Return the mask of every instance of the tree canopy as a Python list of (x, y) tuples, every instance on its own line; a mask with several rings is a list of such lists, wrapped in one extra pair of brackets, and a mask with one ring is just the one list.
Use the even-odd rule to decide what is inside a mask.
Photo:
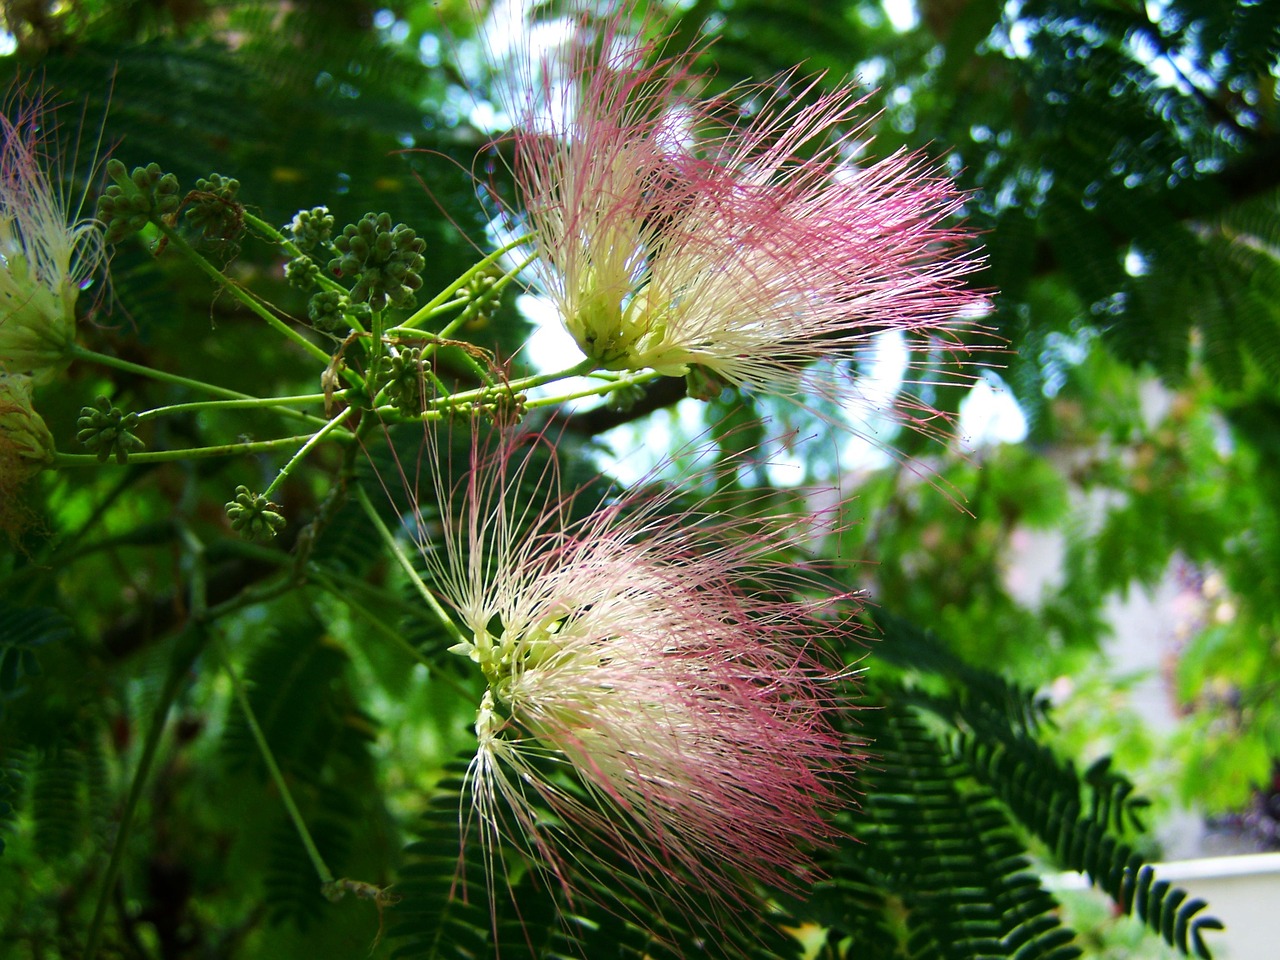
[[(16, 957), (681, 956), (718, 938), (730, 957), (1065, 957), (1106, 953), (1070, 927), (1036, 877), (1041, 865), (1078, 870), (1175, 950), (1208, 955), (1212, 911), (1156, 877), (1141, 793), (1169, 794), (1212, 814), (1240, 814), (1275, 785), (1280, 732), (1280, 5), (1265, 2), (704, 0), (666, 5), (531, 4), (544, 26), (568, 14), (622, 17), (664, 57), (696, 47), (694, 94), (753, 116), (763, 91), (804, 104), (851, 83), (866, 87), (859, 120), (836, 131), (852, 166), (910, 153), (951, 178), (975, 262), (961, 288), (989, 305), (947, 341), (906, 341), (904, 365), (922, 411), (965, 426), (977, 392), (1015, 400), (1026, 430), (1018, 442), (946, 441), (878, 419), (859, 428), (874, 442), (849, 445), (849, 427), (823, 399), (803, 407), (716, 379), (610, 371), (609, 403), (542, 403), (527, 344), (539, 306), (538, 280), (496, 252), (519, 232), (518, 167), (487, 8), (467, 2), (35, 2), (5, 6), (6, 141), (30, 134), (71, 219), (99, 217), (105, 261), (78, 289), (58, 363), (34, 378), (7, 337), (34, 301), (9, 296), (0, 337), (0, 523), (0, 943)], [(424, 443), (423, 411), (461, 410), (458, 396), (495, 421), (522, 413), (554, 440), (554, 469), (532, 459), (525, 480), (558, 475), (569, 513), (650, 485), (665, 490), (647, 510), (731, 517), (729, 541), (767, 514), (813, 508), (806, 491), (820, 486), (841, 505), (831, 529), (776, 546), (767, 569), (819, 569), (842, 591), (838, 734), (870, 757), (837, 789), (836, 842), (818, 843), (802, 890), (753, 890), (750, 904), (718, 901), (681, 873), (665, 897), (608, 842), (581, 852), (581, 898), (567, 902), (533, 849), (516, 850), (495, 894), (487, 847), (460, 843), (481, 682), (428, 602), (467, 432)], [(1108, 603), (1173, 578), (1190, 604), (1166, 672), (1180, 727), (1164, 742), (1113, 704), (1107, 680)], [(1016, 583), (1029, 531), (1060, 545), (1060, 565), (1037, 592)], [(657, 435), (671, 439), (666, 474), (624, 465)], [(695, 489), (666, 484), (691, 468), (690, 438), (713, 450)], [(24, 278), (6, 209), (0, 251), (6, 276)], [(370, 246), (395, 283), (361, 290)], [(589, 781), (563, 785), (581, 805), (608, 801)], [(870, 377), (878, 357), (870, 347), (840, 373)], [(431, 456), (444, 463), (441, 503), (429, 506)], [(745, 595), (781, 600), (769, 578), (740, 585)], [(561, 830), (555, 806), (529, 814)], [(789, 481), (762, 462), (791, 461)], [(513, 483), (513, 503), (541, 502)]]

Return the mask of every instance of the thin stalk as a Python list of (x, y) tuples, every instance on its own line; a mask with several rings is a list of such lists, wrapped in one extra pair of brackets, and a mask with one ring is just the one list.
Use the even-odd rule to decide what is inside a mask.
[(171, 246), (175, 247), (232, 296), (267, 323), (281, 335), (293, 342), (327, 367), (331, 360), (329, 353), (312, 342), (277, 317), (257, 299), (240, 286), (232, 281), (216, 268), (187, 242), (177, 230), (162, 222), (156, 222)]
[(542, 407), (559, 405), (572, 400), (606, 395), (629, 386), (641, 384), (662, 376), (653, 370), (640, 373), (573, 392), (552, 397), (529, 399), (524, 405), (526, 409), (536, 409)]
[[(488, 255), (447, 286), (429, 302), (420, 308), (399, 326), (411, 328), (419, 326), (433, 315), (433, 311), (448, 300), (469, 283), (472, 278), (497, 262), (507, 253), (528, 242), (530, 236), (524, 236), (514, 240)], [(512, 274), (517, 273), (535, 258), (529, 257)]]
[(210, 608), (208, 620), (213, 621), (243, 609), (264, 603), (295, 590), (299, 583), (290, 571), (271, 581), (266, 582), (244, 589), (236, 596)]
[[(237, 401), (253, 401), (255, 405), (274, 406), (281, 404), (281, 398), (272, 398), (268, 401), (246, 394), (190, 378), (170, 373), (127, 361), (73, 344), (69, 349), (70, 355), (75, 358), (146, 377), (157, 381), (185, 387), (194, 391)], [(301, 419), (323, 421), (319, 418), (284, 407), (279, 410), (282, 414)]]
[(297, 464), (302, 461), (312, 448), (320, 442), (326, 434), (338, 427), (352, 415), (358, 411), (358, 407), (349, 407), (330, 420), (319, 430), (306, 441), (280, 470), (267, 489), (263, 491), (263, 496), (268, 497), (288, 476)]
[(333, 883), (335, 878), (320, 853), (293, 797), (287, 783), (253, 711), (243, 683), (232, 665), (220, 638), (213, 643), (222, 668), (230, 679), (235, 697), (275, 786), (322, 885)]
[[(265, 441), (257, 441), (173, 450), (133, 453), (128, 456), (128, 463), (167, 462), (259, 453), (308, 443), (316, 434), (304, 434), (295, 436)], [(53, 467), (60, 468), (99, 466), (105, 463), (114, 463), (114, 459), (100, 460), (93, 454), (71, 454), (55, 453)], [(324, 421), (327, 425), (333, 421)]]
[(442, 607), (418, 574), (410, 560), (382, 520), (362, 487), (357, 486), (355, 495), (385, 544), (402, 567), (429, 608), (439, 620), (449, 634), (459, 643), (470, 644), (470, 640)]
[[(588, 375), (596, 369), (596, 361), (585, 359), (575, 366), (551, 373), (541, 374), (520, 378), (492, 387), (485, 387), (461, 392), (440, 398), (431, 404), (434, 409), (450, 409), (464, 404), (492, 399), (499, 394), (508, 394), (526, 390), (571, 377)], [(589, 391), (582, 396), (591, 396), (593, 391)]]
[(83, 347), (73, 343), (68, 349), (68, 353), (74, 358), (96, 363), (163, 382), (183, 386), (196, 391), (233, 399), (257, 399), (233, 390), (137, 364)]
[[(387, 625), (370, 610), (351, 596), (351, 588), (369, 586), (359, 581), (339, 584), (330, 577), (313, 570), (309, 575), (309, 579), (341, 601), (345, 606), (365, 620), (394, 647), (429, 669), (433, 682), (442, 682), (464, 699), (474, 698), (475, 694), (447, 672), (435, 669), (434, 663), (411, 644), (397, 631)], [(412, 616), (421, 613), (414, 607), (409, 612)]]
[(187, 626), (176, 639), (167, 676), (154, 710), (151, 722), (126, 800), (90, 926), (84, 956), (85, 960), (95, 960), (102, 938), (106, 913), (122, 866), (136, 812), (165, 728), (169, 711), (185, 683), (190, 667), (203, 649), (207, 634), (204, 621), (207, 597), (203, 545), (188, 531), (184, 530), (183, 540), (189, 551), (187, 572), (191, 582), (189, 604), (191, 616)]
[(371, 354), (369, 361), (368, 371), (365, 379), (371, 391), (376, 388), (382, 366), (387, 357), (387, 347), (383, 340), (383, 310), (373, 311), (370, 320), (370, 333), (372, 341)]
[[(466, 296), (442, 304), (434, 308), (421, 318), (419, 322), (424, 322), (433, 318), (467, 306), (472, 301)], [(398, 333), (403, 333), (431, 338), (438, 336), (427, 331), (420, 330), (415, 327), (408, 327), (400, 325), (386, 331), (387, 335), (394, 335)]]
[(94, 960), (101, 943), (106, 911), (123, 862), (123, 858), (130, 836), (135, 814), (164, 730), (169, 712), (186, 679), (187, 671), (202, 647), (205, 633), (201, 625), (193, 621), (178, 639), (170, 669), (153, 712), (151, 721), (125, 803), (89, 931), (83, 960)]
[[(150, 409), (138, 414), (138, 420), (143, 421), (161, 416), (203, 410), (226, 409), (250, 409), (283, 407), (291, 405), (304, 405), (323, 402), (331, 398), (322, 393), (286, 397), (252, 398), (183, 402)], [(312, 418), (328, 423), (321, 418)]]
[[(266, 239), (277, 244), (292, 257), (309, 256), (291, 240), (272, 225), (244, 210), (243, 217), (245, 224), (257, 232)], [(345, 294), (349, 292), (342, 284), (327, 275), (322, 270), (316, 281), (322, 287), (329, 290)]]
[(392, 628), (366, 607), (352, 597), (350, 588), (354, 583), (339, 583), (319, 569), (310, 569), (306, 578), (320, 587), (342, 602), (342, 604), (362, 618), (393, 646), (412, 660), (429, 668), (433, 664), (424, 654), (411, 644), (396, 630)]

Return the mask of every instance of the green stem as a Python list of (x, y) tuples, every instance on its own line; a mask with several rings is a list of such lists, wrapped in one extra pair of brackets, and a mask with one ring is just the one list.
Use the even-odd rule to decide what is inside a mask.
[[(501, 259), (505, 254), (529, 241), (530, 236), (523, 236), (505, 245), (484, 258), (447, 286), (429, 302), (419, 309), (399, 326), (409, 328), (417, 327), (433, 316), (435, 310), (450, 299), (470, 282), (473, 277), (487, 269)], [(530, 257), (509, 275), (513, 276), (526, 266), (534, 258)]]
[(339, 583), (318, 568), (311, 568), (307, 574), (307, 579), (322, 588), (363, 619), (388, 641), (394, 647), (403, 653), (410, 659), (427, 667), (432, 668), (432, 661), (410, 643), (396, 630), (391, 627), (351, 595), (355, 583)]
[(293, 469), (325, 435), (339, 426), (360, 409), (356, 407), (349, 407), (331, 419), (305, 443), (298, 450), (282, 468), (267, 489), (263, 491), (263, 496), (269, 497), (287, 477)]
[[(437, 399), (428, 406), (432, 412), (491, 399), (498, 394), (511, 394), (571, 377), (588, 375), (597, 368), (596, 361), (585, 359), (575, 366), (551, 373), (534, 375), (518, 379), (493, 387), (485, 387), (461, 392)], [(572, 394), (570, 398), (585, 397), (618, 389), (617, 380), (585, 391)], [(555, 398), (551, 402), (556, 402), (561, 398)], [(538, 405), (548, 405), (544, 402)]]
[(371, 392), (377, 389), (383, 363), (387, 358), (387, 347), (383, 339), (383, 310), (373, 311), (370, 320), (370, 332), (372, 343), (367, 374), (365, 378)]
[(275, 786), (322, 885), (333, 883), (335, 878), (320, 853), (293, 797), (288, 785), (254, 713), (243, 683), (232, 665), (221, 640), (215, 640), (214, 647), (222, 667), (231, 681), (235, 697)]
[(292, 570), (274, 579), (245, 589), (234, 597), (210, 608), (208, 619), (213, 621), (246, 608), (262, 604), (296, 590), (298, 583), (292, 572)]
[(458, 643), (471, 644), (470, 640), (444, 609), (418, 574), (410, 560), (382, 520), (362, 487), (356, 486), (355, 495), (380, 536), (406, 573), (425, 602), (447, 631)]
[(185, 573), (190, 576), (189, 625), (178, 637), (171, 658), (169, 671), (157, 703), (125, 804), (88, 934), (85, 953), (86, 960), (94, 960), (101, 941), (107, 907), (119, 875), (137, 807), (160, 742), (170, 709), (185, 680), (191, 665), (203, 647), (205, 635), (203, 620), (206, 610), (206, 587), (203, 544), (184, 526), (181, 536), (188, 552), (184, 558)]
[[(420, 323), (438, 316), (466, 307), (471, 301), (469, 297), (462, 297), (437, 306), (424, 316), (420, 318)], [(444, 334), (437, 334), (402, 325), (386, 330), (388, 336), (400, 334), (423, 337), (434, 339)]]
[[(290, 239), (271, 224), (245, 211), (243, 217), (244, 223), (266, 239), (277, 244), (293, 258), (309, 256)], [(325, 289), (344, 294), (348, 293), (347, 289), (340, 283), (326, 274), (322, 271), (317, 279), (318, 284)]]
[[(233, 401), (264, 407), (279, 407), (279, 413), (302, 420), (314, 420), (323, 424), (324, 420), (296, 410), (290, 410), (282, 405), (297, 399), (292, 397), (272, 397), (268, 399), (252, 396), (199, 380), (193, 380), (187, 376), (181, 376), (131, 362), (83, 347), (73, 343), (68, 352), (79, 360), (85, 361), (155, 380), (200, 393), (207, 393)], [(148, 411), (139, 417), (154, 416), (157, 411)], [(325, 394), (316, 394), (323, 400)], [(167, 406), (159, 410), (170, 410)]]
[(194, 619), (177, 639), (166, 680), (152, 714), (152, 718), (125, 803), (89, 931), (83, 960), (95, 960), (101, 941), (107, 908), (121, 869), (135, 814), (173, 703), (186, 680), (190, 667), (203, 648), (206, 632), (202, 624)]
[(91, 350), (73, 343), (67, 351), (74, 358), (96, 363), (163, 382), (183, 386), (196, 391), (232, 399), (257, 399), (239, 392), (130, 362)]
[(326, 368), (331, 360), (329, 353), (309, 340), (277, 317), (260, 301), (217, 269), (185, 240), (177, 230), (161, 221), (156, 222), (171, 246), (175, 247), (239, 302), (266, 322), (279, 333), (319, 360)]
[[(307, 443), (316, 434), (305, 434), (265, 441), (257, 441), (173, 450), (136, 453), (128, 455), (128, 463), (165, 462), (180, 461), (259, 453)], [(59, 469), (72, 467), (99, 466), (105, 463), (116, 463), (113, 459), (101, 460), (94, 454), (73, 454), (55, 453), (52, 466)]]
[[(363, 588), (367, 593), (382, 592), (359, 580), (340, 584), (327, 575), (317, 570), (311, 570), (308, 577), (368, 623), (393, 646), (421, 665), (426, 666), (433, 681), (442, 682), (465, 700), (474, 700), (475, 692), (444, 671), (437, 669), (434, 662), (411, 644), (396, 630), (389, 626), (375, 614), (352, 597), (352, 588)], [(420, 610), (412, 607), (407, 613), (415, 617), (420, 615)], [(376, 598), (381, 602), (385, 602), (385, 598)]]
[[(161, 416), (201, 410), (222, 409), (247, 409), (284, 407), (295, 404), (302, 405), (324, 402), (339, 394), (327, 396), (323, 393), (285, 397), (229, 399), (225, 400), (195, 401), (168, 405), (147, 410), (138, 414), (138, 420), (143, 421)], [(323, 425), (329, 423), (318, 416), (309, 419), (319, 420)]]
[(525, 402), (525, 409), (532, 409), (559, 405), (572, 400), (605, 395), (627, 387), (644, 383), (662, 376), (654, 371), (645, 371), (581, 390), (553, 397), (537, 398)]

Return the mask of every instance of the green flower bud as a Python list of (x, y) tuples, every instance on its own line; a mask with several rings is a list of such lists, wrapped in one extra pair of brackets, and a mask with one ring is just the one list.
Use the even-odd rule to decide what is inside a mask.
[(99, 461), (105, 462), (109, 456), (114, 456), (118, 464), (126, 464), (130, 452), (144, 449), (145, 443), (132, 432), (139, 422), (137, 413), (125, 414), (104, 396), (98, 396), (94, 405), (82, 407), (77, 424), (77, 440), (97, 455)]
[(290, 260), (285, 267), (285, 276), (290, 285), (305, 289), (314, 286), (320, 275), (320, 268), (310, 257), (302, 256)]
[(235, 492), (235, 500), (225, 503), (225, 510), (233, 529), (247, 539), (271, 539), (287, 524), (283, 515), (279, 513), (280, 506), (268, 500), (265, 496), (251, 492), (245, 485), (238, 485)]
[(332, 235), (335, 219), (326, 206), (320, 206), (307, 210), (302, 210), (297, 213), (286, 229), (292, 234), (296, 246), (305, 251), (319, 244), (327, 243)]
[(207, 239), (221, 241), (232, 240), (244, 230), (243, 207), (236, 199), (240, 185), (238, 180), (213, 173), (206, 179), (197, 179), (196, 190), (189, 195), (190, 205), (185, 213), (187, 221)]
[(724, 381), (718, 377), (714, 371), (707, 367), (698, 365), (689, 365), (686, 375), (686, 392), (689, 397), (698, 400), (709, 401), (717, 399), (722, 394), (726, 385)]
[(501, 299), (501, 289), (494, 289), (502, 275), (495, 267), (471, 276), (465, 289), (469, 300), (468, 309), (472, 315), (468, 325), (474, 328), (484, 326), (491, 318)]
[(404, 415), (412, 417), (422, 413), (425, 401), (425, 373), (421, 348), (404, 348), (397, 355), (390, 358), (381, 386), (385, 388), (388, 399)]
[(353, 317), (363, 323), (371, 312), (367, 304), (353, 304), (347, 296), (335, 291), (323, 291), (312, 296), (308, 305), (308, 316), (315, 328), (323, 332), (334, 334), (344, 334), (353, 327), (348, 317)]
[(144, 227), (149, 222), (175, 213), (181, 202), (179, 182), (173, 174), (163, 173), (159, 165), (153, 162), (144, 167), (137, 167), (128, 176), (124, 164), (113, 158), (106, 165), (106, 171), (114, 183), (107, 186), (98, 204), (97, 217), (107, 227), (106, 240), (111, 243), (118, 243)]
[(636, 384), (627, 384), (607, 394), (604, 402), (609, 409), (619, 412), (628, 412), (647, 394), (644, 386)]
[(392, 225), (390, 215), (368, 213), (358, 223), (346, 226), (332, 244), (339, 255), (329, 261), (328, 268), (335, 276), (356, 278), (350, 297), (354, 302), (367, 302), (372, 310), (383, 310), (389, 302), (397, 306), (408, 306), (412, 304), (415, 292), (422, 287), (421, 271), (425, 268), (425, 241), (417, 237), (413, 229), (403, 224)]

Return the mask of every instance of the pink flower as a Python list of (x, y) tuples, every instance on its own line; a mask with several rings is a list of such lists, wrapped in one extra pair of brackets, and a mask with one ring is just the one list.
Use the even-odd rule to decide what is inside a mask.
[(785, 96), (795, 77), (737, 90), (732, 98), (698, 98), (692, 53), (667, 59), (625, 33), (620, 17), (582, 25), (553, 57), (523, 63), (527, 96), (513, 105), (515, 172), (523, 225), (532, 234), (538, 278), (581, 350), (603, 368), (681, 375), (699, 367), (723, 381), (765, 394), (793, 397), (802, 386), (837, 400), (858, 393), (848, 374), (806, 372), (815, 360), (853, 360), (883, 331), (897, 331), (934, 352), (941, 341), (963, 354), (962, 335), (987, 308), (986, 298), (962, 283), (981, 263), (966, 234), (949, 223), (964, 199), (948, 178), (932, 170), (920, 155), (899, 153), (867, 166), (852, 159), (865, 145), (865, 98), (850, 86), (820, 94), (816, 80)]
[(0, 114), (3, 143), (0, 147), (0, 371), (33, 376), (37, 382), (47, 380), (66, 363), (66, 353), (75, 336), (75, 305), (80, 292), (104, 258), (98, 223), (91, 220), (75, 221), (59, 188), (50, 182), (46, 160), (40, 151), (41, 124), (46, 117), (38, 107), (23, 107), (16, 121)]
[[(526, 849), (569, 890), (581, 849), (599, 845), (628, 862), (657, 889), (693, 880), (719, 902), (741, 901), (744, 876), (776, 888), (795, 890), (808, 864), (808, 849), (834, 837), (824, 815), (835, 806), (834, 782), (851, 761), (850, 745), (831, 728), (835, 681), (816, 645), (831, 598), (796, 599), (814, 587), (799, 569), (778, 558), (804, 524), (791, 518), (758, 518), (751, 523), (680, 512), (669, 495), (626, 495), (571, 520), (579, 494), (561, 495), (545, 438), (505, 434), (491, 452), (473, 445), (471, 462), (453, 492), (442, 496), (442, 530), (423, 549), (438, 589), (459, 618), (467, 638), (451, 649), (474, 660), (486, 682), (475, 725), (479, 745), (467, 778), (472, 811), (493, 883), (500, 837)], [(565, 784), (557, 770), (571, 771), (586, 796)]]

